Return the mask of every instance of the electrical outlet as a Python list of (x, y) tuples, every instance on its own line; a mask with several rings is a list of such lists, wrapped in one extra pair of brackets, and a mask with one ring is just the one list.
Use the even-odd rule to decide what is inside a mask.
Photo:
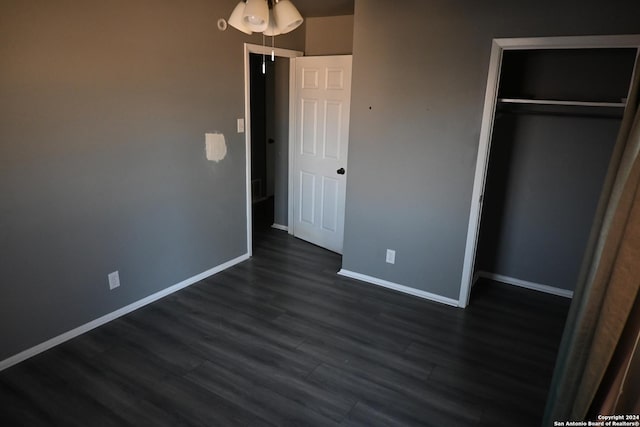
[(395, 258), (396, 254), (395, 250), (387, 249), (386, 254), (386, 262), (391, 264), (395, 264)]
[(108, 275), (108, 281), (110, 290), (112, 290), (120, 286), (119, 271), (115, 271), (109, 274)]

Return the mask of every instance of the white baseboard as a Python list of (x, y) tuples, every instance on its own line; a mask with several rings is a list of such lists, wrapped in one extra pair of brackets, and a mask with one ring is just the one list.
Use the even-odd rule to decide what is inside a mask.
[(337, 273), (340, 275), (387, 288), (415, 296), (432, 301), (456, 307), (458, 307), (458, 300), (445, 297), (417, 289), (398, 284), (392, 282), (358, 273), (343, 269), (342, 269)]
[(249, 254), (245, 254), (178, 283), (142, 299), (101, 317), (69, 331), (57, 336), (8, 358), (4, 360), (0, 361), (0, 371), (1, 371), (58, 345), (100, 326), (158, 300), (164, 297), (229, 268), (239, 263), (249, 259)]
[(498, 274), (480, 271), (475, 273), (480, 277), (511, 285), (546, 293), (567, 298), (573, 298), (573, 291), (527, 281), (511, 277)]
[(274, 224), (271, 225), (272, 228), (288, 232), (288, 226), (286, 226), (274, 223)]

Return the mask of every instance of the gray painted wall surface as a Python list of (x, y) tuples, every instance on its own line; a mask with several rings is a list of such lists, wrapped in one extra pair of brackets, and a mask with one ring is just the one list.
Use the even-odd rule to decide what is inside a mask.
[(574, 290), (588, 237), (620, 123), (620, 119), (503, 113), (498, 115), (495, 123), (490, 168), (487, 180), (481, 230), (477, 254), (476, 269), (558, 288)]
[[(0, 13), (0, 100), (0, 278), (0, 360), (246, 253), (244, 135), (235, 133), (236, 118), (244, 116), (243, 42), (261, 43), (260, 35), (247, 36), (232, 29), (219, 33), (214, 22), (220, 17), (227, 18), (236, 1), (141, 2), (92, 0), (59, 2), (3, 1)], [(212, 131), (224, 132), (228, 146), (228, 156), (218, 164), (204, 160), (204, 133)], [(304, 28), (278, 39), (279, 45), (303, 50)], [(107, 273), (120, 270), (121, 288), (108, 290)]]
[(274, 202), (274, 223), (279, 225), (288, 226), (288, 167), (289, 145), (288, 141), (289, 135), (289, 65), (290, 61), (288, 58), (276, 57), (273, 78), (273, 130), (274, 148), (275, 189)]
[(307, 18), (306, 23), (305, 55), (309, 56), (328, 55), (352, 54), (353, 48), (353, 39), (354, 15), (344, 15), (342, 16), (320, 17)]
[[(384, 0), (356, 0), (354, 30), (354, 56), (350, 138), (343, 268), (458, 300), (485, 87), (492, 37), (510, 37), (640, 33), (640, 2), (624, 2), (603, 10), (602, 1), (583, 1), (577, 9), (574, 2), (545, 0), (533, 2), (493, 1), (489, 3), (470, 0), (407, 0), (402, 7)], [(395, 265), (384, 263), (386, 247), (397, 250)]]

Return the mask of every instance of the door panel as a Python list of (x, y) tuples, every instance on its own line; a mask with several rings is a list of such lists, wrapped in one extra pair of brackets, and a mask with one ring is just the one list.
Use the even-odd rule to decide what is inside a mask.
[(322, 192), (322, 199), (323, 203), (322, 210), (322, 221), (321, 223), (322, 229), (331, 232), (337, 232), (338, 216), (338, 200), (340, 192), (339, 187), (340, 183), (336, 179), (325, 177), (323, 177)]
[(340, 160), (340, 153), (342, 126), (341, 120), (343, 103), (332, 101), (326, 101), (325, 106), (325, 115), (326, 119), (325, 124), (323, 145), (324, 151), (324, 157), (328, 159)]
[(344, 227), (344, 217), (346, 174), (338, 174), (338, 170), (347, 167), (348, 134), (349, 126), (351, 79), (351, 56), (330, 56), (326, 57), (305, 57), (296, 59), (296, 103), (295, 146), (293, 163), (294, 191), (294, 214), (293, 235), (342, 254)]
[(317, 104), (318, 104), (317, 100), (307, 99), (301, 99), (301, 110), (302, 108), (301, 117), (302, 118), (301, 125), (301, 145), (300, 143), (301, 151), (301, 155), (316, 156), (316, 143), (318, 134), (317, 130), (318, 112)]
[(300, 222), (311, 226), (315, 225), (315, 186), (316, 176), (313, 174), (302, 172), (300, 174), (300, 211)]

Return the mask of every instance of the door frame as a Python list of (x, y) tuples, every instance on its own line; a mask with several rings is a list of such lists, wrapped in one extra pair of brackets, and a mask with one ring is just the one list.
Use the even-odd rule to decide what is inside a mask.
[[(458, 306), (464, 309), (468, 304), (472, 286), (474, 281), (473, 273), (474, 269), (482, 209), (482, 199), (485, 187), (497, 99), (503, 52), (507, 50), (558, 49), (603, 48), (633, 48), (640, 49), (640, 35), (613, 35), (611, 36), (581, 36), (525, 38), (503, 38), (493, 39), (488, 74), (481, 128), (479, 140), (471, 202)], [(618, 148), (614, 147), (614, 154)], [(613, 172), (609, 170), (608, 175)]]
[[(252, 203), (251, 180), (251, 114), (250, 79), (251, 75), (250, 58), (250, 53), (270, 55), (273, 51), (275, 56), (282, 57), (290, 59), (289, 70), (289, 136), (288, 140), (289, 148), (289, 171), (291, 170), (292, 152), (294, 134), (293, 127), (295, 123), (295, 100), (294, 96), (295, 84), (295, 58), (304, 55), (304, 52), (287, 49), (244, 43), (244, 97), (245, 101), (244, 116), (245, 145), (246, 157), (246, 183), (245, 188), (246, 196), (247, 252), (249, 256), (252, 256)], [(289, 213), (287, 226), (289, 234), (293, 233), (289, 225), (291, 222), (292, 203), (291, 199), (292, 187), (290, 172), (288, 172), (289, 187), (288, 196)]]

